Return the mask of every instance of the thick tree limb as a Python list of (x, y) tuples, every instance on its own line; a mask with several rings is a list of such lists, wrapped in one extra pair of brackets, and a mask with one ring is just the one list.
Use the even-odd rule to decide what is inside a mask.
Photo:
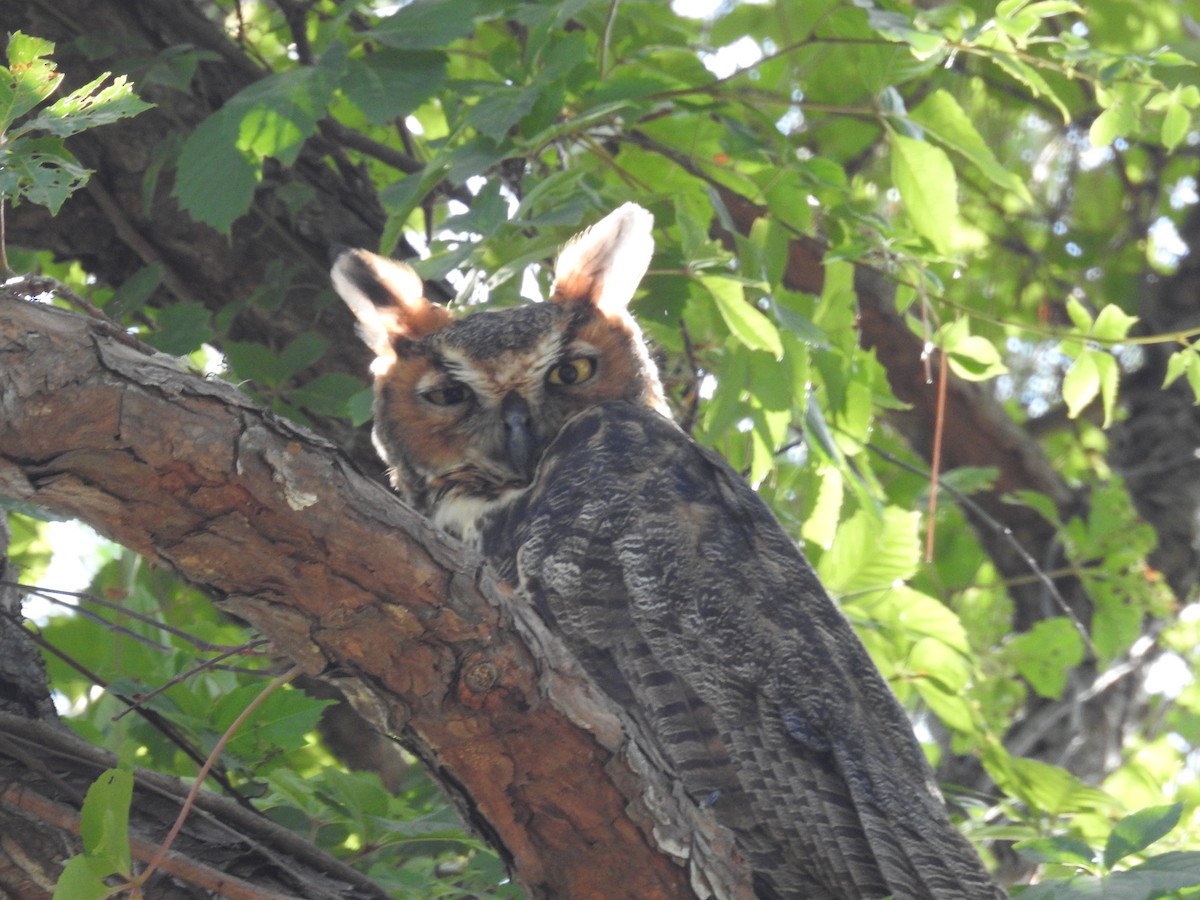
[(215, 593), (224, 609), (250, 622), (308, 672), (334, 680), (369, 720), (398, 737), (423, 759), (473, 827), (500, 850), (532, 897), (691, 898), (687, 871), (662, 848), (689, 859), (694, 874), (727, 896), (746, 896), (746, 873), (721, 832), (630, 741), (620, 712), (583, 676), (556, 638), (488, 570), (353, 467), (329, 444), (257, 408), (229, 385), (189, 374), (165, 357), (150, 357), (104, 334), (87, 319), (50, 307), (0, 296), (0, 493), (81, 520)]

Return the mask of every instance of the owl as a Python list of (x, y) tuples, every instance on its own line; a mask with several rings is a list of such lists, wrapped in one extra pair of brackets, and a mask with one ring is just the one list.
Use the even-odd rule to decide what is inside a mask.
[(375, 357), (375, 441), (398, 491), (439, 526), (474, 545), (560, 635), (598, 685), (648, 734), (689, 797), (733, 833), (761, 898), (927, 898), (969, 900), (1004, 897), (968, 841), (955, 830), (904, 711), (795, 543), (738, 473), (672, 423), (655, 366), (628, 306), (652, 258), (652, 216), (638, 205), (626, 204), (566, 244), (558, 257), (550, 300), (459, 317), (425, 299), (420, 279), (408, 267), (361, 250), (342, 251), (331, 275)]

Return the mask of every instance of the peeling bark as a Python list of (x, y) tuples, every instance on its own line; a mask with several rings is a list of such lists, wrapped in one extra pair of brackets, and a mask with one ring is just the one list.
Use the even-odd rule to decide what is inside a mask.
[(747, 874), (722, 831), (639, 752), (634, 726), (588, 681), (555, 637), (474, 556), (429, 526), (382, 487), (360, 474), (329, 443), (258, 409), (231, 386), (186, 373), (165, 356), (151, 357), (105, 334), (97, 323), (58, 309), (6, 297), (0, 303), (0, 493), (87, 522), (110, 538), (175, 568), (184, 578), (214, 593), (223, 608), (251, 623), (308, 673), (332, 680), (366, 718), (419, 754), (474, 829), (500, 850), (532, 897), (661, 898), (694, 896), (688, 874), (724, 896), (748, 896)]

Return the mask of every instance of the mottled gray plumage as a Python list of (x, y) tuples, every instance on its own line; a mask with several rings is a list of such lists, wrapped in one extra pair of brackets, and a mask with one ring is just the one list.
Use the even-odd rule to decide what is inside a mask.
[(907, 719), (853, 631), (762, 501), (726, 463), (650, 410), (617, 401), (588, 411), (570, 421), (547, 451), (533, 488), (508, 507), (492, 514), (481, 529), (483, 550), (506, 577), (518, 583), (606, 691), (644, 719), (695, 800), (710, 803), (718, 820), (733, 830), (756, 873), (756, 889), (762, 898), (1002, 898), (969, 843), (953, 827)]
[(901, 707), (795, 544), (735, 471), (664, 417), (661, 389), (636, 325), (624, 310), (651, 256), (650, 219), (643, 209), (627, 204), (567, 246), (559, 260), (551, 304), (452, 320), (421, 297), (411, 272), (358, 250), (335, 263), (334, 282), (361, 322), (364, 337), (377, 352), (376, 438), (400, 490), (444, 527), (475, 543), (559, 633), (590, 675), (625, 710), (692, 799), (734, 834), (761, 898), (883, 898), (973, 900), (1004, 897), (967, 841), (951, 826), (933, 777)]

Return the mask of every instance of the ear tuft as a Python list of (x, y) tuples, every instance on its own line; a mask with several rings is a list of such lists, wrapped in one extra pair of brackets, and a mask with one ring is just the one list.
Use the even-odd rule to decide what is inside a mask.
[(571, 239), (561, 250), (555, 269), (555, 282), (551, 299), (557, 303), (585, 299), (604, 312), (615, 312), (626, 308), (648, 267), (654, 248), (652, 235), (653, 215), (635, 203), (626, 203), (594, 225)]
[(392, 343), (396, 338), (418, 339), (443, 328), (452, 320), (452, 315), (444, 308), (434, 304), (424, 297), (423, 283), (413, 269), (407, 265), (363, 250), (342, 248), (335, 257), (331, 272), (334, 287), (358, 320), (362, 338), (379, 357), (394, 355)]

